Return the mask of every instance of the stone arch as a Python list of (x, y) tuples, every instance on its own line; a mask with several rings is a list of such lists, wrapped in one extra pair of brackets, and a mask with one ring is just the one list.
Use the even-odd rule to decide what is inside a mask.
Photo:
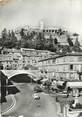
[(21, 74), (16, 74), (11, 77), (10, 78), (11, 81), (13, 81), (17, 83), (28, 83), (35, 82), (35, 80), (29, 75), (25, 73), (19, 73)]
[[(19, 78), (21, 82), (23, 80), (25, 81), (25, 79), (31, 81), (35, 82), (37, 78), (38, 77), (33, 74), (34, 74), (27, 70), (7, 70), (7, 71), (3, 71), (6, 76), (8, 77), (8, 79), (15, 81), (16, 80), (16, 78)], [(23, 79), (22, 78), (23, 77)], [(20, 78), (21, 77), (21, 78)], [(27, 79), (26, 79), (27, 78)]]

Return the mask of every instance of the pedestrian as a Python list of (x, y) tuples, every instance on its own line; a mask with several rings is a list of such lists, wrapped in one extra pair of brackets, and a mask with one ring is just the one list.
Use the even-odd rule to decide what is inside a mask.
[(37, 106), (40, 107), (40, 97), (38, 93), (34, 93), (33, 97)]

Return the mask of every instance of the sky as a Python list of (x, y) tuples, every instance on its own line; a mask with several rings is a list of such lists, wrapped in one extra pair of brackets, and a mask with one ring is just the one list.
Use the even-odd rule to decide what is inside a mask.
[(82, 41), (81, 37), (82, 35), (82, 0), (0, 0), (0, 31), (4, 29), (3, 28), (7, 27), (5, 28), (11, 29), (19, 27), (25, 25), (34, 26), (38, 26), (40, 20), (43, 20), (45, 25), (60, 27), (62, 27), (68, 30), (69, 31), (79, 33), (81, 35), (80, 38), (81, 43)]

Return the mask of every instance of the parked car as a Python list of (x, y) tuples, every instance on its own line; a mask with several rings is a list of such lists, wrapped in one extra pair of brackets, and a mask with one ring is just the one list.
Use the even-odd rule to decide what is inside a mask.
[(37, 93), (35, 93), (34, 92), (33, 97), (35, 100), (39, 100), (40, 98), (39, 94)]
[(37, 92), (42, 92), (42, 88), (39, 86), (35, 86), (34, 88), (34, 92), (39, 93)]

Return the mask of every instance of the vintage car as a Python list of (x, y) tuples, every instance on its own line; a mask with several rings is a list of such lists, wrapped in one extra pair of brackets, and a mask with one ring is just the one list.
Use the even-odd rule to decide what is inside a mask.
[(39, 100), (40, 98), (39, 94), (37, 93), (35, 93), (34, 92), (33, 97), (35, 100)]

